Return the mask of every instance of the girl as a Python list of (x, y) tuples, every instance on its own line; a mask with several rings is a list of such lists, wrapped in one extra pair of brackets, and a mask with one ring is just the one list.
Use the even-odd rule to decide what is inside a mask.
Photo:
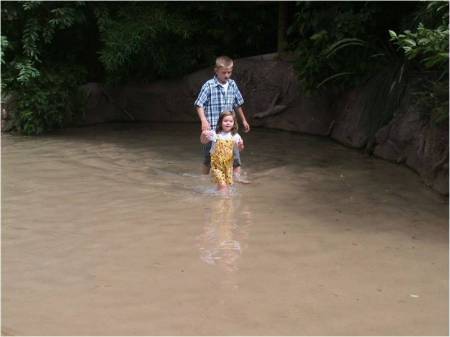
[(220, 114), (216, 130), (206, 130), (202, 132), (200, 140), (204, 144), (212, 142), (210, 153), (211, 153), (211, 174), (214, 180), (217, 184), (218, 190), (222, 191), (226, 191), (229, 186), (233, 184), (233, 151), (236, 146), (238, 150), (242, 151), (244, 148), (243, 140), (237, 132), (238, 128), (235, 115), (233, 112), (225, 111)]

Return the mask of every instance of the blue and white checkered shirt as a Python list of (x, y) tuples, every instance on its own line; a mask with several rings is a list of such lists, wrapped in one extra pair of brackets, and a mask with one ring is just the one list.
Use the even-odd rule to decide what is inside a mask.
[(202, 87), (197, 99), (194, 104), (196, 106), (204, 107), (206, 118), (210, 124), (212, 130), (215, 130), (220, 113), (224, 111), (231, 111), (240, 106), (245, 102), (234, 80), (230, 79), (228, 81), (229, 85), (226, 94), (223, 87), (219, 82), (216, 76), (214, 78), (207, 81)]

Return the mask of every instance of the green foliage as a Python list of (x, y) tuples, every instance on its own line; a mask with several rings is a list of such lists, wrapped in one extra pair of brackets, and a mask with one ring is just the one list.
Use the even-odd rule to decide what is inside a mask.
[(2, 3), (2, 35), (2, 61), (4, 65), (2, 71), (2, 89), (6, 95), (12, 95), (16, 102), (16, 111), (12, 112), (17, 130), (27, 135), (38, 134), (51, 129), (62, 127), (66, 115), (76, 110), (75, 104), (71, 98), (78, 85), (85, 81), (86, 73), (83, 67), (62, 62), (55, 57), (55, 50), (66, 46), (56, 46), (54, 41), (69, 28), (76, 24), (85, 22), (80, 3), (66, 3), (29, 1), (31, 2), (8, 2)]
[[(406, 30), (399, 34), (392, 30), (389, 30), (390, 39), (404, 54), (408, 60), (422, 72), (427, 74), (427, 78), (421, 86), (420, 90), (416, 92), (415, 97), (422, 111), (428, 112), (422, 115), (430, 120), (434, 123), (438, 125), (448, 122), (449, 107), (448, 84), (449, 54), (449, 27), (448, 2), (433, 1), (422, 6), (415, 18), (418, 22), (416, 31)], [(430, 28), (425, 27), (424, 23), (419, 20), (426, 22)]]
[(409, 60), (419, 58), (426, 68), (431, 68), (435, 66), (444, 68), (448, 63), (449, 55), (448, 51), (449, 35), (448, 27), (442, 25), (435, 29), (426, 29), (422, 23), (420, 23), (415, 33), (407, 30), (402, 34), (397, 34), (391, 30), (389, 32), (392, 41), (402, 49)]
[[(106, 70), (110, 80), (115, 81), (127, 79), (131, 74), (140, 73), (144, 76), (153, 77), (157, 76), (166, 77), (180, 73), (180, 69), (193, 67), (188, 58), (183, 57), (183, 53), (177, 51), (183, 46), (193, 33), (193, 28), (189, 20), (178, 13), (170, 10), (167, 5), (157, 3), (151, 6), (147, 4), (131, 3), (122, 6), (114, 13), (107, 7), (97, 10), (97, 15), (103, 48), (100, 53), (100, 59)], [(176, 45), (167, 43), (169, 41), (177, 41)]]
[(315, 90), (317, 85), (317, 80), (326, 74), (330, 73), (329, 67), (326, 61), (326, 57), (323, 52), (330, 44), (329, 40), (330, 40), (328, 33), (324, 30), (320, 31), (321, 32), (316, 33), (309, 38), (309, 40), (302, 41), (301, 45), (297, 48), (297, 59), (295, 65), (300, 83), (301, 83), (305, 91), (309, 92)]
[(414, 14), (411, 27), (417, 27), (422, 22), (425, 26), (433, 29), (441, 25), (446, 22), (448, 25), (449, 13), (449, 6), (448, 1), (421, 1), (417, 10), (416, 10)]
[(15, 98), (17, 102), (17, 109), (14, 117), (17, 130), (22, 133), (28, 135), (34, 135), (64, 126), (64, 121), (74, 119), (80, 112), (85, 102), (79, 98), (78, 88), (77, 83), (85, 76), (84, 69), (76, 66), (53, 66), (52, 69), (42, 69), (41, 76), (27, 80), (26, 84), (23, 84), (21, 89), (14, 92)]
[(1, 64), (3, 64), (5, 63), (4, 58), (4, 52), (6, 48), (7, 48), (9, 44), (7, 39), (6, 36), (2, 36), (4, 35), (0, 36), (0, 60)]
[(421, 78), (419, 82), (414, 84), (415, 91), (413, 93), (413, 102), (417, 105), (423, 119), (431, 121), (435, 126), (440, 126), (448, 124), (449, 118), (449, 86), (448, 77), (440, 80), (433, 79), (432, 74), (428, 74), (430, 78)]
[(19, 84), (24, 85), (25, 85), (33, 79), (39, 77), (40, 73), (38, 69), (37, 69), (33, 66), (33, 62), (30, 60), (26, 60), (22, 63), (23, 62), (17, 62), (15, 65), (16, 70), (18, 70), (18, 74), (16, 80)]
[(359, 46), (364, 47), (367, 45), (366, 42), (360, 39), (352, 38), (344, 38), (332, 44), (327, 50), (323, 51), (327, 57), (331, 57), (333, 56), (341, 49), (353, 46)]
[[(277, 5), (272, 3), (255, 5), (244, 3), (235, 4), (224, 2), (211, 3), (191, 2), (178, 3), (166, 2), (127, 2), (115, 7), (110, 3), (104, 3), (95, 7), (102, 48), (99, 52), (100, 60), (106, 71), (107, 80), (113, 83), (118, 83), (132, 80), (139, 81), (151, 81), (157, 79), (181, 76), (205, 66), (212, 66), (215, 55), (226, 54), (232, 57), (272, 52), (275, 44), (276, 29), (273, 29), (277, 18), (272, 14)], [(271, 36), (273, 40), (268, 39), (267, 36)]]
[(419, 91), (416, 97), (421, 110), (426, 112), (425, 117), (429, 118), (434, 124), (438, 126), (448, 124), (449, 116), (449, 86), (448, 79), (441, 81), (432, 81), (428, 90)]
[(373, 60), (369, 57), (375, 53), (375, 42), (366, 42), (378, 40), (371, 30), (375, 28), (373, 24), (380, 11), (380, 7), (367, 3), (345, 3), (341, 2), (329, 3), (300, 2), (297, 6), (298, 10), (294, 23), (289, 30), (291, 48), (295, 51), (296, 56), (295, 67), (297, 71), (299, 80), (304, 91), (309, 93), (330, 84), (344, 88), (357, 85), (366, 79), (373, 66)]
[[(346, 2), (325, 3), (321, 2), (299, 2), (295, 22), (290, 28), (291, 49), (296, 53), (295, 66), (303, 91), (312, 92), (328, 87), (347, 89), (365, 83), (370, 77), (378, 85), (369, 98), (363, 118), (370, 135), (390, 119), (398, 104), (410, 77), (414, 76), (427, 79), (416, 93), (417, 103), (430, 119), (436, 124), (448, 122), (448, 34), (448, 1), (443, 1), (422, 2)], [(400, 11), (402, 15), (396, 15)]]

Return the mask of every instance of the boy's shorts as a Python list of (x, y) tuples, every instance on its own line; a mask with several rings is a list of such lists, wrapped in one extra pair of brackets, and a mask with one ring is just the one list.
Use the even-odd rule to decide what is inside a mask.
[[(210, 152), (212, 144), (212, 142), (210, 142), (206, 144), (202, 144), (202, 147), (204, 158), (203, 164), (208, 167), (211, 167), (211, 159)], [(241, 166), (240, 153), (238, 152), (240, 152), (235, 146), (233, 153), (234, 160), (233, 163), (233, 168)]]

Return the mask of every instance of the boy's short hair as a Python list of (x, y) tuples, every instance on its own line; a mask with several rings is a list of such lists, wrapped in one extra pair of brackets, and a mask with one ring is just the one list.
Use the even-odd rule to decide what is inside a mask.
[(215, 67), (218, 68), (229, 68), (233, 66), (233, 61), (230, 57), (226, 56), (220, 56), (216, 58)]

